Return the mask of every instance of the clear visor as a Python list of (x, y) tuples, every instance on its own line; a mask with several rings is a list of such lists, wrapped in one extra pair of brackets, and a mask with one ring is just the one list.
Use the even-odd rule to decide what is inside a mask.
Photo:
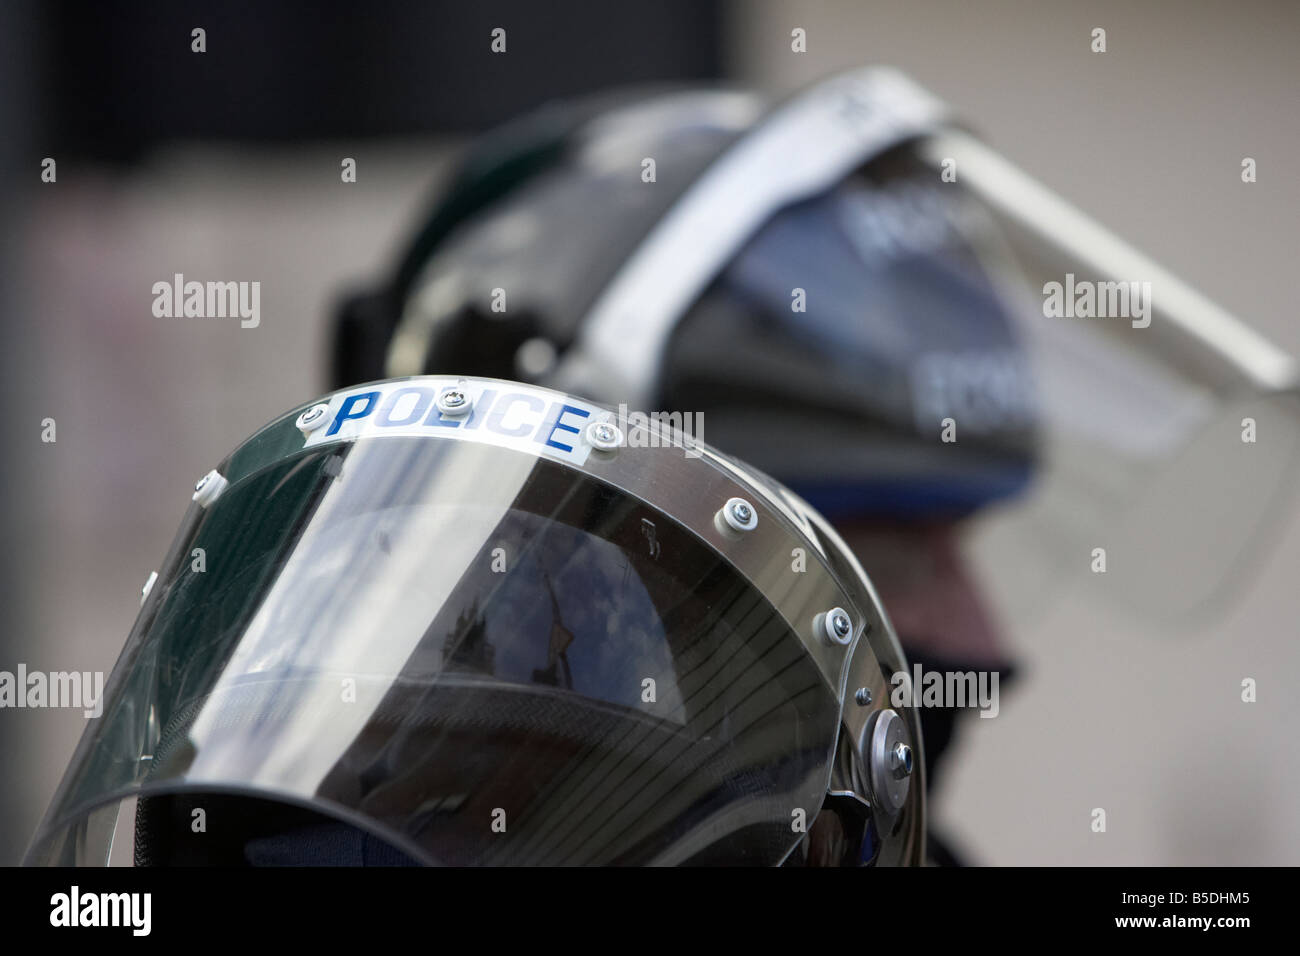
[(109, 684), (104, 714), (88, 732), (28, 858), (43, 863), (106, 863), (111, 854), (150, 864), (203, 861), (326, 864), (369, 860), (447, 864), (628, 864), (781, 861), (799, 841), (790, 819), (798, 807), (811, 819), (825, 795), (840, 716), (839, 694), (777, 608), (698, 534), (638, 497), (557, 460), (487, 443), (392, 437), (308, 446), (234, 480), (213, 504), (192, 507)]
[[(982, 515), (978, 554), (995, 573), (983, 575), (1008, 605), (1035, 617), (1065, 586), (1088, 599), (1106, 601), (1157, 624), (1181, 624), (1224, 606), (1245, 569), (1263, 552), (1278, 513), (1290, 499), (1300, 445), (1300, 412), (1293, 359), (1074, 208), (971, 136), (954, 132), (924, 143), (920, 151), (936, 171), (947, 169), (978, 202), (962, 223), (1007, 303), (1030, 374), (1038, 456), (1027, 492)], [(956, 415), (956, 442), (972, 434)], [(951, 387), (964, 387), (955, 370)]]

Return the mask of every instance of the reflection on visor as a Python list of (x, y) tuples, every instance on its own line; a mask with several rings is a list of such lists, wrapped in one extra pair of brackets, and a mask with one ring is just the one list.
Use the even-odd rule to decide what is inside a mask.
[[(279, 797), (394, 834), (406, 851), (428, 862), (459, 864), (701, 863), (716, 858), (779, 863), (798, 840), (789, 823), (796, 807), (814, 816), (824, 794), (839, 716), (838, 699), (787, 623), (758, 591), (693, 534), (640, 500), (555, 462), (488, 445), (395, 438), (311, 449), (230, 486), (214, 506), (191, 516), (120, 667), (126, 672), (50, 820), (73, 819), (104, 797), (138, 789), (151, 822), (138, 828), (137, 858), (163, 863), (189, 817), (160, 811), (149, 794), (206, 787)], [(331, 831), (294, 826), (299, 842), (263, 833), (245, 851), (282, 861), (287, 847), (320, 847)], [(188, 557), (198, 547), (206, 553), (206, 572), (193, 573)], [(71, 851), (55, 834), (45, 845), (47, 858)]]

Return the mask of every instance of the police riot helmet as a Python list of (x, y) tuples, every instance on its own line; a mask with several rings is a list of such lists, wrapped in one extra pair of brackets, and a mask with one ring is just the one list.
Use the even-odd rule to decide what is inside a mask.
[(169, 554), (147, 586), (139, 615), (105, 691), (103, 715), (88, 728), (27, 856), (29, 864), (284, 864), (914, 864), (925, 853), (922, 745), (911, 701), (891, 699), (890, 675), (905, 669), (901, 650), (868, 578), (828, 523), (803, 500), (758, 471), (680, 432), (650, 422), (620, 423), (615, 412), (572, 395), (524, 384), (470, 376), (406, 378), (350, 387), (289, 411), (253, 435), (199, 481)]

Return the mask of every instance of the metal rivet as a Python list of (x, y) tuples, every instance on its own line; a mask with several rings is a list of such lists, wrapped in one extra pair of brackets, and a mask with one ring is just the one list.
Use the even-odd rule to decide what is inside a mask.
[(854, 697), (857, 703), (861, 706), (869, 706), (872, 702), (873, 696), (869, 688), (865, 687), (860, 687), (855, 693)]
[(325, 423), (329, 409), (329, 405), (321, 403), (316, 405), (300, 414), (296, 422), (296, 427), (305, 434), (315, 430)]
[(609, 422), (597, 421), (588, 425), (586, 432), (587, 441), (595, 448), (602, 450), (609, 450), (622, 446), (624, 439), (624, 435), (618, 427)]

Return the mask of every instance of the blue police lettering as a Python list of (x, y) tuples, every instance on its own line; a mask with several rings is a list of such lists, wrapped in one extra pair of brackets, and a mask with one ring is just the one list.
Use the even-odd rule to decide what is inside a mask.
[(591, 418), (592, 410), (561, 401), (552, 401), (531, 392), (511, 392), (488, 388), (480, 392), (467, 416), (444, 416), (437, 406), (438, 387), (407, 385), (399, 388), (352, 393), (342, 396), (339, 408), (323, 438), (338, 434), (348, 422), (361, 422), (349, 431), (349, 435), (364, 434), (364, 428), (410, 434), (413, 429), (461, 428), (465, 431), (480, 430), (573, 454), (577, 449), (578, 442), (562, 440), (561, 433), (580, 435), (582, 422)]
[[(367, 417), (373, 412), (380, 397), (381, 393), (377, 391), (359, 393), (348, 396), (343, 402), (335, 418), (325, 436), (335, 435), (346, 421), (359, 419)], [(367, 404), (363, 411), (354, 413), (353, 410), (357, 404), (364, 400)]]
[[(422, 417), (434, 398), (433, 390), (425, 387), (414, 386), (399, 389), (391, 393), (381, 407), (377, 418), (379, 426), (403, 426), (412, 424)], [(404, 418), (394, 420), (393, 414), (399, 402), (408, 395), (417, 396), (412, 409)]]
[(589, 412), (580, 408), (560, 402), (555, 402), (552, 406), (550, 412), (544, 420), (534, 436), (534, 440), (566, 452), (573, 452), (573, 447), (554, 440), (554, 433), (558, 430), (564, 430), (576, 434), (580, 432), (580, 428), (564, 423), (562, 420), (565, 414), (576, 414), (584, 418), (589, 417)]

